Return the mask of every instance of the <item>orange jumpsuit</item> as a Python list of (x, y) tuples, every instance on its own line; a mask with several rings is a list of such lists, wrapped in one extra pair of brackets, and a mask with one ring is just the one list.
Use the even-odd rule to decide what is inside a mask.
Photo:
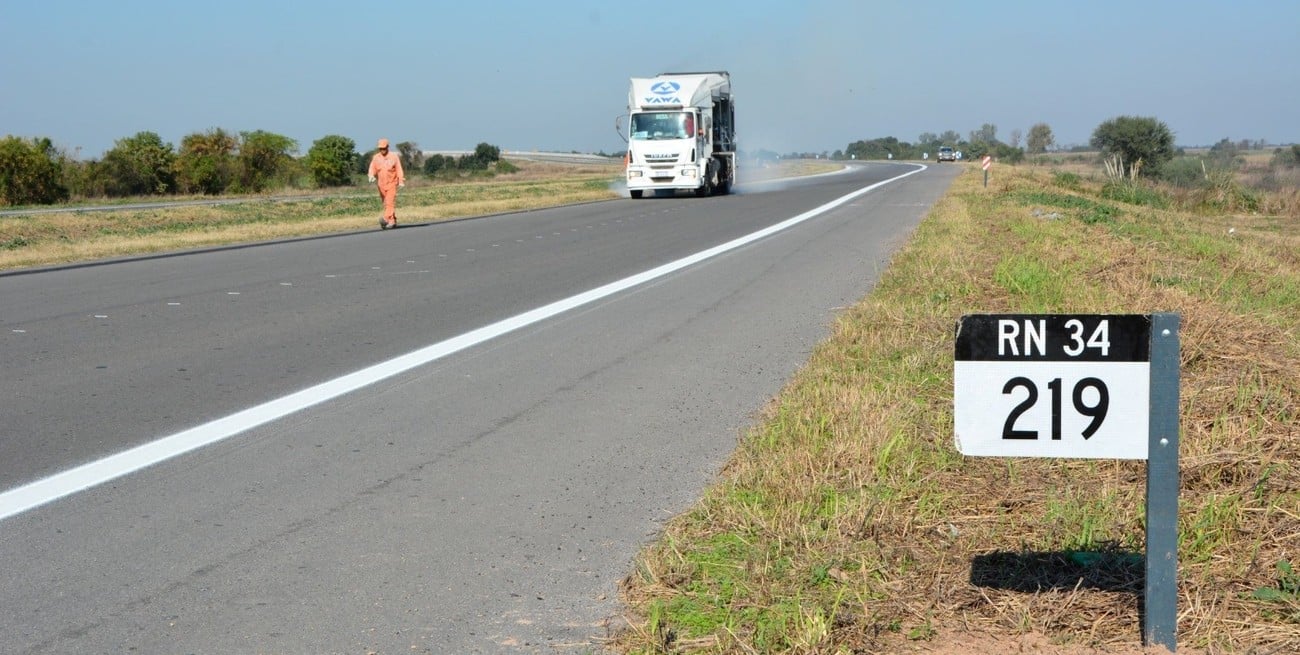
[(384, 219), (391, 224), (396, 223), (395, 208), (398, 187), (405, 184), (404, 173), (399, 156), (391, 151), (386, 155), (377, 152), (373, 157), (370, 163), (368, 175), (377, 179), (377, 185), (383, 203)]

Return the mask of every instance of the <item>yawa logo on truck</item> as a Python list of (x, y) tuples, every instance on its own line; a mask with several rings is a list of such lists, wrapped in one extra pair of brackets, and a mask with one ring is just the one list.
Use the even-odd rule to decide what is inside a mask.
[(646, 104), (682, 104), (680, 99), (674, 95), (680, 90), (680, 84), (672, 81), (660, 81), (653, 85), (650, 90), (656, 96), (651, 96), (644, 99)]

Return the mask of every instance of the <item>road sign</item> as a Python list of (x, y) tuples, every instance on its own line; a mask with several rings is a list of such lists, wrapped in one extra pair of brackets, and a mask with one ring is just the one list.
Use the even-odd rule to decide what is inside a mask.
[(992, 160), (990, 155), (985, 155), (982, 160), (982, 166), (983, 170), (988, 171), (991, 167)]
[(954, 371), (954, 425), (958, 449), (965, 455), (984, 456), (1148, 459), (1151, 318), (1143, 315), (974, 315), (963, 317), (957, 329)]
[(1179, 316), (1170, 312), (1147, 315), (971, 315), (962, 317), (956, 331), (954, 370), (954, 427), (958, 449), (965, 455), (1145, 459), (1147, 463), (1145, 578), (1142, 625), (1144, 643), (1176, 650), (1179, 451)]

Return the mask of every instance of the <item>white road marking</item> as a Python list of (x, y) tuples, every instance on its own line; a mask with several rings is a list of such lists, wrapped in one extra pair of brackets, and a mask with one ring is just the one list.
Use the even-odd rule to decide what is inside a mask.
[(511, 317), (368, 367), (209, 422), (0, 493), (0, 521), (4, 519), (193, 451), (430, 363), (504, 335), (657, 279), (780, 232), (825, 213), (886, 184), (925, 170), (926, 166), (917, 164), (914, 171), (870, 185), (761, 230), (646, 271)]

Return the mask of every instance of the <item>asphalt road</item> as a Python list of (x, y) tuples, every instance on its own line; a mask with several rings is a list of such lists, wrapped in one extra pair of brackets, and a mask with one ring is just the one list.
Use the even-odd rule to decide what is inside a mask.
[[(917, 167), (871, 163), (842, 174), (743, 188), (728, 197), (626, 200), (332, 237), (0, 276), (0, 530), (0, 652), (389, 653), (591, 652), (617, 606), (617, 585), (638, 549), (707, 486), (745, 426), (825, 336), (834, 313), (867, 293), (891, 254), (949, 184), (957, 169), (932, 166), (814, 215), (804, 212)], [(195, 433), (204, 444), (132, 473), (131, 468), (24, 505), (13, 498), (76, 467)], [(802, 221), (750, 243), (732, 242), (793, 217)], [(727, 251), (697, 262), (682, 259), (730, 241)], [(619, 282), (673, 262), (680, 263), (650, 280)], [(230, 416), (260, 416), (232, 429)]]

